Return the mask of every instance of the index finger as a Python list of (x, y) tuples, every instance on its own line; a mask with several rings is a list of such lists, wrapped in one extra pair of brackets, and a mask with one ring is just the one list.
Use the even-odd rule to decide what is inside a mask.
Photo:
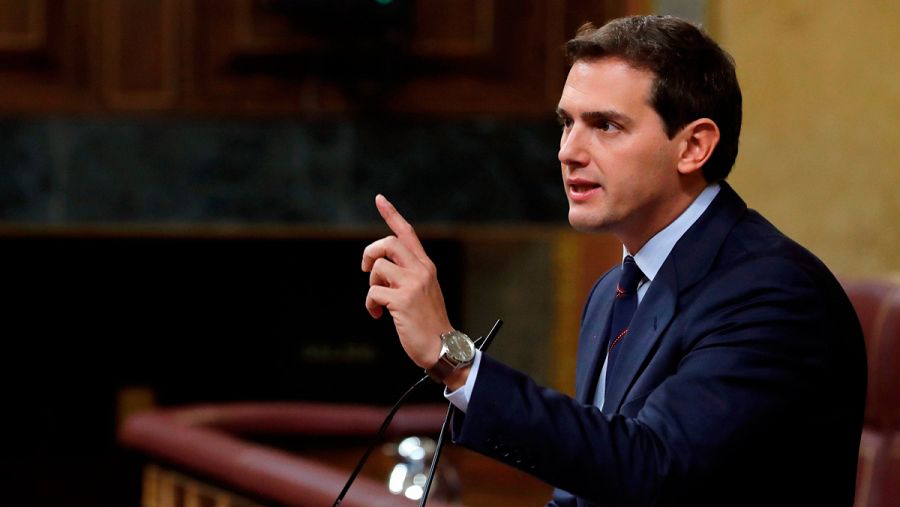
[(377, 208), (380, 214), (388, 226), (404, 246), (420, 259), (427, 258), (427, 255), (413, 228), (388, 200), (383, 195), (378, 194), (375, 199)]

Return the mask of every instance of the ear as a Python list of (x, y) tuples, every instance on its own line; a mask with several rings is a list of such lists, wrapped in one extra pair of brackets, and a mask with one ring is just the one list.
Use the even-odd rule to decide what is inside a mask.
[(679, 134), (683, 140), (679, 146), (680, 150), (677, 169), (682, 174), (690, 174), (700, 170), (710, 157), (720, 138), (720, 132), (715, 122), (708, 118), (700, 118), (686, 125)]

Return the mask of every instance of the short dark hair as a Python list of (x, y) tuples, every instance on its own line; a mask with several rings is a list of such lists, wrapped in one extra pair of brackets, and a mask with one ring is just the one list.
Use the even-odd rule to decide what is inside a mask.
[(589, 23), (582, 26), (574, 38), (565, 44), (565, 52), (570, 65), (580, 60), (594, 60), (607, 57), (620, 58), (636, 68), (651, 71), (656, 75), (649, 102), (665, 123), (666, 133), (670, 139), (684, 126), (699, 118), (711, 118), (721, 131), (719, 143), (702, 169), (706, 181), (713, 182), (725, 179), (731, 170), (737, 156), (742, 116), (742, 97), (735, 70), (733, 58), (699, 28), (687, 21), (671, 16), (634, 16), (612, 20), (598, 29)]

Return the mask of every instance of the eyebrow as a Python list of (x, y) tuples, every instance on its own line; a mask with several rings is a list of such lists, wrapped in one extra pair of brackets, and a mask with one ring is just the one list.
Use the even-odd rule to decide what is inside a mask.
[[(604, 110), (600, 111), (592, 111), (583, 113), (579, 116), (585, 121), (591, 123), (599, 121), (613, 121), (619, 123), (625, 124), (630, 122), (630, 118), (627, 116), (615, 110)], [(556, 114), (560, 117), (571, 118), (570, 114), (562, 108), (558, 107), (556, 109)]]

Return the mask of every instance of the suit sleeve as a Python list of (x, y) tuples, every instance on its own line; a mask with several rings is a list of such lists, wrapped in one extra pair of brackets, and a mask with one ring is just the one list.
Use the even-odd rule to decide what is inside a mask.
[(552, 498), (550, 501), (545, 507), (577, 507), (577, 503), (575, 497), (571, 494), (558, 488), (554, 490)]
[[(848, 330), (844, 320), (829, 320), (828, 290), (795, 263), (773, 257), (711, 275), (701, 290), (695, 291), (669, 327), (653, 360), (669, 363), (666, 373), (639, 377), (619, 413), (607, 415), (556, 391), (536, 385), (530, 378), (485, 354), (467, 413), (454, 421), (454, 438), (458, 443), (523, 470), (556, 487), (600, 505), (654, 505), (659, 499), (688, 498), (725, 468), (745, 466), (767, 450), (775, 451), (806, 424), (812, 412), (818, 417), (831, 417), (823, 389), (840, 396), (840, 387), (825, 380), (833, 374), (836, 351), (832, 337)], [(563, 491), (549, 505), (575, 505)]]

